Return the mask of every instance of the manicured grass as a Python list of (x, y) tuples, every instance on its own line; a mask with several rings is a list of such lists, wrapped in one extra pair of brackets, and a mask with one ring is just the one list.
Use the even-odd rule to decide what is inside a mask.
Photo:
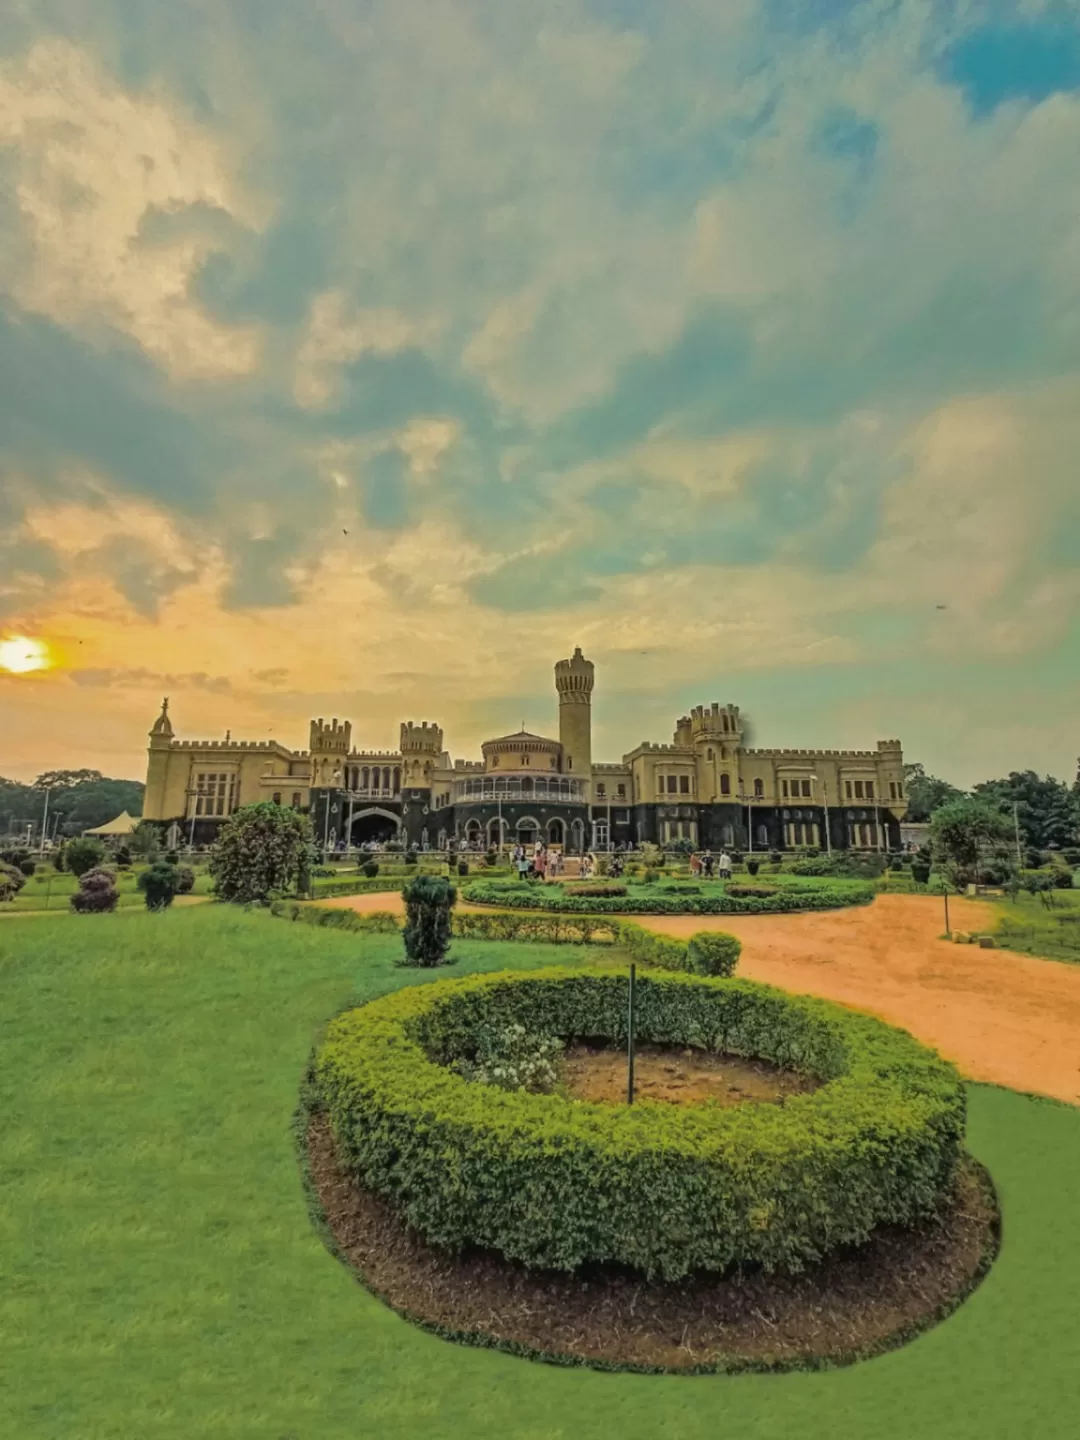
[[(27, 1440), (350, 1440), (370, 1436), (468, 1440), (493, 1434), (513, 1440), (728, 1440), (1010, 1440), (1019, 1435), (1072, 1440), (1080, 1407), (1074, 1301), (1080, 1290), (1080, 1235), (1073, 1212), (1080, 1187), (1080, 1111), (982, 1086), (971, 1089), (970, 1146), (996, 1177), (1004, 1212), (1004, 1250), (989, 1278), (955, 1316), (908, 1347), (851, 1369), (815, 1374), (697, 1378), (618, 1376), (549, 1367), (442, 1341), (413, 1329), (370, 1298), (325, 1250), (308, 1221), (290, 1131), (300, 1077), (317, 1028), (343, 1004), (432, 977), (392, 967), (400, 939), (291, 925), (260, 915), (199, 906), (165, 913), (9, 921), (0, 928), (0, 1079), (4, 1124), (0, 1137), (0, 1394), (0, 1435)], [(577, 949), (459, 942), (456, 972), (573, 962)]]
[(1051, 891), (1053, 903), (1049, 908), (1037, 897), (1019, 895), (1016, 899), (996, 902), (1000, 911), (999, 923), (994, 933), (998, 944), (1014, 951), (1080, 964), (1080, 890)]

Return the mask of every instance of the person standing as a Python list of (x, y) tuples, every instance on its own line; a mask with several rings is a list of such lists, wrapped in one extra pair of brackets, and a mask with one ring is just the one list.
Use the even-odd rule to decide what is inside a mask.
[(732, 863), (731, 858), (724, 849), (719, 858), (718, 867), (720, 878), (726, 880), (730, 879), (732, 872)]

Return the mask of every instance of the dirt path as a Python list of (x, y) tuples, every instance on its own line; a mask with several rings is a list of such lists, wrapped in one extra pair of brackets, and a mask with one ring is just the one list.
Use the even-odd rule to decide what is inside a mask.
[[(639, 917), (639, 922), (668, 935), (685, 936), (707, 928), (737, 933), (744, 946), (740, 974), (795, 992), (816, 994), (868, 1012), (906, 1029), (954, 1061), (971, 1078), (1080, 1103), (1080, 967), (939, 940), (944, 927), (942, 902), (935, 897), (882, 895), (870, 906), (798, 915)], [(953, 928), (967, 931), (991, 929), (995, 920), (990, 905), (957, 899), (949, 903)], [(400, 894), (342, 897), (325, 903), (365, 911), (402, 909)]]

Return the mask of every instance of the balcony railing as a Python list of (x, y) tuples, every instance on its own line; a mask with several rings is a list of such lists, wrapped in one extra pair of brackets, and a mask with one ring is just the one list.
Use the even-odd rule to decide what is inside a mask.
[(483, 776), (456, 781), (453, 786), (454, 803), (526, 803), (534, 801), (567, 804), (586, 804), (582, 780), (564, 776), (551, 776), (497, 777)]

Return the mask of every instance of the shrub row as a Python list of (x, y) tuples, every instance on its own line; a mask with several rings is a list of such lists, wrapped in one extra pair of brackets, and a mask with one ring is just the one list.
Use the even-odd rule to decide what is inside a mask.
[[(657, 934), (631, 922), (585, 916), (571, 917), (562, 915), (497, 912), (486, 914), (465, 912), (452, 914), (452, 933), (455, 938), (516, 943), (583, 944), (618, 944), (636, 961), (661, 968), (710, 975), (729, 975), (734, 972), (741, 952), (741, 943), (736, 937), (719, 932), (702, 932), (685, 941)], [(270, 909), (278, 917), (324, 927), (361, 932), (390, 933), (402, 930), (402, 918), (389, 912), (360, 913), (343, 909), (332, 909), (277, 900)]]
[(609, 972), (560, 970), (474, 977), (405, 989), (340, 1016), (330, 1024), (313, 1066), (317, 1096), (330, 1121), (343, 1163), (431, 1242), (452, 1251), (476, 1244), (532, 1267), (571, 1271), (589, 1262), (622, 1264), (669, 1280), (739, 1264), (758, 1264), (770, 1271), (796, 1272), (836, 1247), (862, 1243), (882, 1224), (910, 1225), (934, 1213), (948, 1189), (962, 1148), (965, 1090), (956, 1071), (904, 1033), (829, 1003), (742, 981), (652, 974), (639, 982), (636, 1025), (640, 1039), (760, 1056), (818, 1077), (822, 1088), (775, 1105), (613, 1107), (471, 1083), (449, 1066), (475, 1053), (478, 1034), (516, 1022), (532, 1033), (625, 1038), (626, 978)]
[[(732, 895), (730, 891), (709, 895), (655, 891), (624, 897), (579, 897), (550, 886), (525, 886), (480, 880), (462, 886), (462, 899), (475, 904), (555, 911), (567, 913), (622, 914), (690, 914), (773, 913), (838, 908), (851, 905), (871, 903), (877, 893), (872, 885), (818, 886), (786, 887), (766, 896)], [(737, 887), (745, 891), (752, 887)]]

